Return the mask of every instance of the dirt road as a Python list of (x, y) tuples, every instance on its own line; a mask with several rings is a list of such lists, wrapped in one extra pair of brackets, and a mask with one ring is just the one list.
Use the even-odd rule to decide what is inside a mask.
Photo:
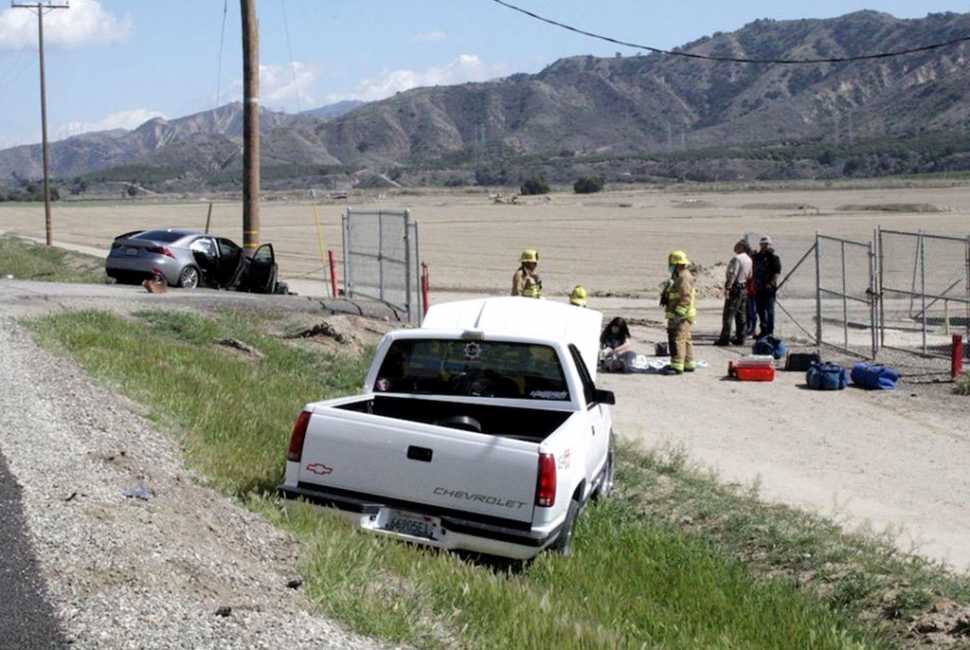
[[(600, 374), (599, 383), (617, 393), (614, 428), (622, 438), (635, 440), (649, 448), (661, 445), (684, 449), (693, 462), (713, 469), (723, 481), (759, 486), (762, 497), (804, 508), (835, 518), (851, 530), (862, 527), (889, 532), (900, 548), (945, 561), (961, 571), (970, 570), (970, 426), (970, 398), (948, 395), (948, 386), (921, 387), (916, 392), (903, 381), (895, 391), (868, 391), (852, 388), (830, 392), (808, 390), (803, 372), (777, 372), (774, 383), (740, 382), (726, 377), (727, 361), (738, 356), (737, 348), (695, 347), (695, 356), (711, 364), (690, 375), (670, 377), (652, 374), (620, 375)], [(649, 351), (664, 334), (661, 329), (633, 328), (639, 349)], [(668, 404), (685, 404), (679, 415), (672, 418)]]

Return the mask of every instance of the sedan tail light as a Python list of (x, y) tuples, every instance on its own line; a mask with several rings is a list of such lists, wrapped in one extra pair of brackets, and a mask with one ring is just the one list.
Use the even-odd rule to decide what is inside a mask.
[(174, 259), (175, 256), (169, 248), (162, 246), (154, 246), (146, 248), (147, 251), (152, 253), (159, 254), (169, 257)]

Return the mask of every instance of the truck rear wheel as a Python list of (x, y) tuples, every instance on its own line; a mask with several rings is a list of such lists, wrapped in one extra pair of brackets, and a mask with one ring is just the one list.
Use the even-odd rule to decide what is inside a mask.
[(564, 557), (569, 555), (571, 548), (571, 544), (575, 523), (580, 507), (578, 500), (573, 499), (570, 504), (565, 521), (555, 541), (549, 548), (553, 552)]

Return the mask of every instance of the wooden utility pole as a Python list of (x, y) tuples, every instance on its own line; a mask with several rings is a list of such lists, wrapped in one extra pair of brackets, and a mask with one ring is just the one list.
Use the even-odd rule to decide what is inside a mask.
[(70, 8), (68, 4), (59, 5), (36, 3), (27, 4), (12, 3), (12, 8), (26, 8), (36, 10), (38, 17), (39, 56), (41, 105), (42, 139), (42, 149), (44, 184), (45, 225), (46, 233), (46, 246), (52, 246), (52, 226), (50, 196), (50, 177), (49, 150), (47, 128), (45, 70), (43, 24), (44, 9)]
[(244, 142), (243, 163), (243, 247), (250, 254), (254, 253), (259, 244), (260, 157), (259, 149), (259, 81), (258, 26), (255, 13), (255, 0), (241, 0), (244, 65), (244, 114), (243, 137)]

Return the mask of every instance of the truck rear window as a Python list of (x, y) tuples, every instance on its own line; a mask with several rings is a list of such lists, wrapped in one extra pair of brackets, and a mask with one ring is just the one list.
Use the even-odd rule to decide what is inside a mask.
[(375, 392), (410, 393), (566, 401), (570, 398), (562, 366), (555, 350), (545, 345), (505, 342), (440, 339), (402, 339), (394, 342), (388, 350), (375, 383)]

